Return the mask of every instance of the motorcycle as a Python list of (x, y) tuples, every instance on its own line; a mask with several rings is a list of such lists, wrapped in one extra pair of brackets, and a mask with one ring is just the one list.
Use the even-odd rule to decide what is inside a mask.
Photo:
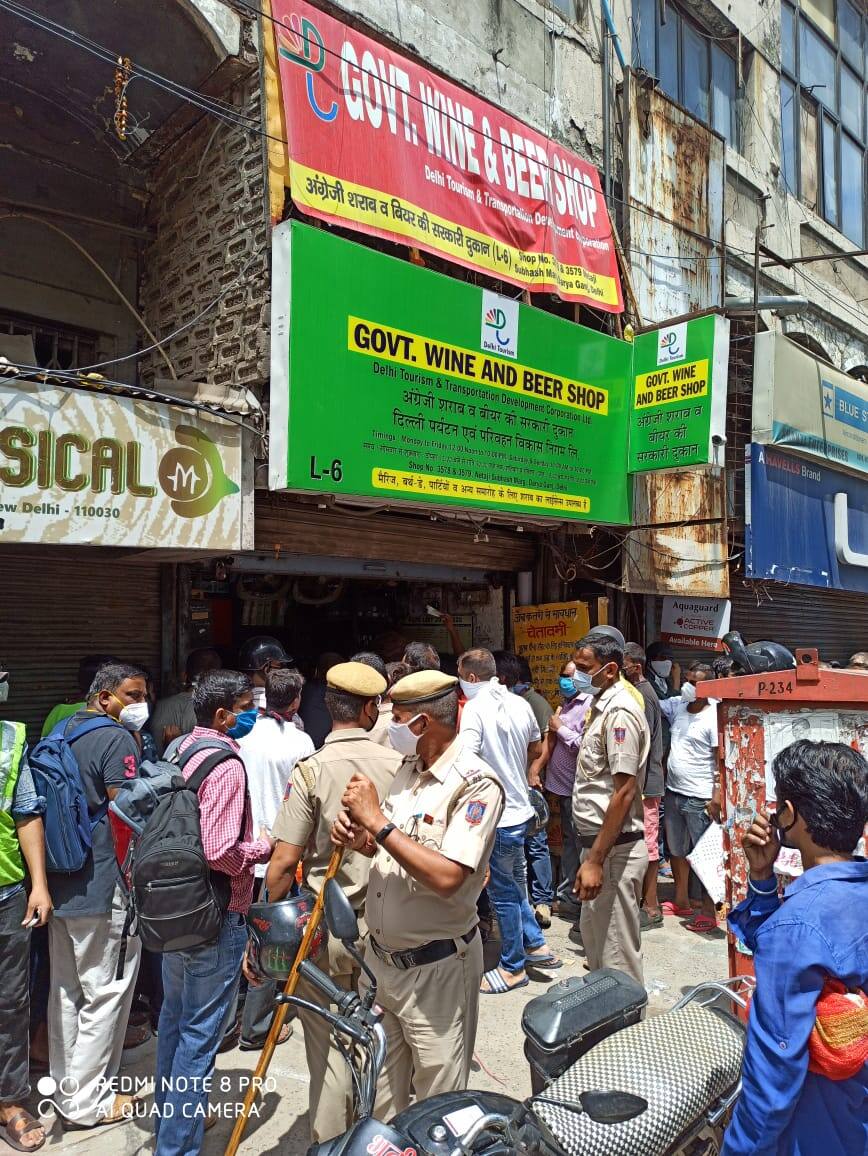
[(500, 1093), (476, 1090), (445, 1093), (414, 1104), (386, 1123), (374, 1117), (377, 1081), (386, 1056), (386, 1040), (376, 1002), (377, 981), (358, 950), (359, 927), (354, 911), (336, 881), (327, 883), (325, 915), (329, 933), (340, 940), (365, 974), (369, 985), (362, 996), (342, 989), (308, 959), (299, 965), (300, 975), (336, 1006), (333, 1011), (293, 995), (278, 998), (326, 1019), (353, 1077), (355, 1124), (341, 1136), (309, 1147), (307, 1156), (501, 1156), (513, 1153), (538, 1156), (716, 1156), (731, 1108), (739, 1094), (745, 1029), (732, 1008), (746, 1008), (753, 981), (744, 977), (694, 986), (670, 1011), (645, 1019), (646, 989), (621, 972), (605, 969), (562, 981), (525, 1006), (522, 1023), (533, 1091), (524, 1102)]

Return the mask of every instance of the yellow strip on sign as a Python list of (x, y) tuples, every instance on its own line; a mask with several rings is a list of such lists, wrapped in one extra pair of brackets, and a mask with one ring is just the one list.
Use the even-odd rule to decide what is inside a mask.
[(417, 246), (490, 271), (494, 276), (503, 276), (532, 288), (539, 285), (554, 284), (567, 293), (585, 296), (605, 305), (616, 306), (619, 301), (616, 277), (594, 272), (584, 267), (560, 262), (553, 254), (524, 251), (431, 213), (408, 201), (353, 182), (340, 179), (292, 161), (290, 165), (291, 197), (299, 207), (313, 209), (327, 215), (405, 237)]
[(495, 502), (500, 505), (530, 506), (543, 510), (577, 514), (590, 514), (591, 502), (588, 497), (543, 491), (522, 487), (477, 482), (461, 479), (424, 474), (417, 474), (375, 466), (371, 474), (372, 486), (376, 489), (397, 492), (410, 499), (416, 496), (433, 496), (440, 499), (457, 498), (463, 501)]
[(657, 369), (637, 376), (635, 380), (635, 393), (634, 408), (639, 409), (671, 403), (679, 403), (707, 396), (709, 368), (708, 358), (676, 366)]
[(464, 348), (372, 321), (348, 315), (348, 350), (378, 359), (446, 375), (453, 378), (527, 395), (564, 407), (602, 415), (608, 415), (608, 390), (589, 385), (474, 350)]

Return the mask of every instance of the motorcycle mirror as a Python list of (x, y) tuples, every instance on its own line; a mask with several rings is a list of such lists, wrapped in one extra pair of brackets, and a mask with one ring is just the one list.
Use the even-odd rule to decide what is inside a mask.
[(620, 1123), (635, 1118), (648, 1109), (648, 1102), (640, 1096), (622, 1091), (589, 1091), (580, 1093), (579, 1097), (582, 1107), (590, 1119), (597, 1123), (606, 1124)]
[(341, 941), (357, 942), (359, 936), (359, 928), (356, 914), (342, 889), (335, 879), (331, 879), (326, 883), (325, 904), (325, 918), (330, 935)]

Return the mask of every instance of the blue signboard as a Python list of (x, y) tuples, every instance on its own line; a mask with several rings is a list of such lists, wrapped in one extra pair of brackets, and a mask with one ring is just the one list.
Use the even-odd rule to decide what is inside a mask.
[(792, 584), (868, 593), (868, 480), (852, 477), (805, 459), (780, 452), (776, 447), (754, 443), (746, 449), (746, 576)]

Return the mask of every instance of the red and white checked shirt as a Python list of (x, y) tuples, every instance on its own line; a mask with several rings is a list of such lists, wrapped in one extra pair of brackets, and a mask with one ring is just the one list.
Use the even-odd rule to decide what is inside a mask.
[[(268, 861), (271, 854), (270, 844), (264, 839), (253, 840), (253, 823), (244, 764), (240, 757), (226, 760), (208, 775), (198, 792), (203, 850), (210, 867), (230, 876), (230, 900), (228, 910), (246, 915), (251, 904), (254, 884), (254, 865)], [(239, 752), (239, 746), (228, 736), (209, 728), (197, 726), (180, 745), (180, 752), (193, 742), (203, 739), (218, 739)], [(187, 780), (212, 752), (204, 749), (192, 755), (182, 773)]]

